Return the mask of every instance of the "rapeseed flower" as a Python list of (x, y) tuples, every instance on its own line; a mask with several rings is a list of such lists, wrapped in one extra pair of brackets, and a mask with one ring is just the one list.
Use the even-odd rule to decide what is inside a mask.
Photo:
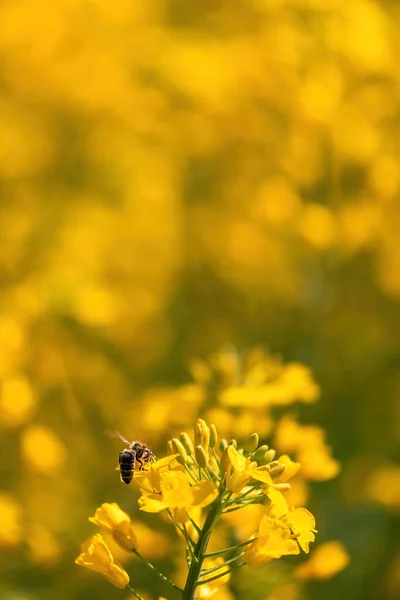
[(111, 534), (116, 542), (126, 551), (131, 551), (136, 548), (137, 544), (136, 536), (132, 526), (130, 517), (121, 509), (117, 503), (103, 503), (96, 511), (94, 517), (89, 518), (90, 521), (98, 526), (104, 531)]
[(118, 588), (123, 589), (128, 585), (130, 580), (128, 575), (121, 565), (115, 561), (106, 543), (100, 534), (96, 534), (82, 544), (81, 550), (81, 554), (76, 558), (75, 563), (79, 565), (102, 574), (108, 581)]
[(264, 466), (258, 467), (256, 462), (252, 461), (250, 457), (246, 457), (235, 449), (231, 444), (227, 449), (229, 465), (226, 471), (226, 489), (235, 493), (239, 493), (251, 479), (257, 480), (269, 485), (273, 484), (268, 467)]
[(189, 511), (194, 508), (207, 506), (213, 502), (218, 495), (217, 487), (211, 482), (207, 480), (201, 480), (193, 485), (190, 484), (190, 480), (188, 475), (181, 471), (168, 471), (160, 474), (160, 479), (155, 493), (149, 494), (143, 494), (139, 500), (139, 505), (140, 509), (146, 512), (160, 512), (166, 509), (171, 509), (175, 519), (178, 523), (185, 523), (189, 518)]

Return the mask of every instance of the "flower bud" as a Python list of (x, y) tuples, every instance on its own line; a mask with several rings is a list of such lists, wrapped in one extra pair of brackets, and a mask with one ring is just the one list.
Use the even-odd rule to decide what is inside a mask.
[(211, 424), (210, 427), (210, 441), (209, 443), (211, 448), (213, 448), (216, 446), (218, 439), (218, 435), (216, 427), (214, 424)]
[(269, 465), (268, 465), (270, 469), (272, 469), (280, 464), (279, 461), (275, 460), (271, 462), (270, 461)]
[(222, 454), (226, 448), (227, 448), (228, 444), (226, 439), (221, 439), (219, 445), (219, 449)]
[(168, 455), (172, 455), (176, 453), (175, 452), (172, 442), (172, 440), (169, 440), (167, 443), (167, 453)]
[(236, 450), (237, 448), (237, 444), (238, 446), (236, 439), (233, 439), (229, 441), (229, 445), (233, 446)]
[(195, 453), (196, 461), (199, 467), (205, 468), (207, 467), (208, 459), (207, 455), (204, 449), (201, 445), (197, 445), (195, 449)]
[(268, 446), (266, 445), (261, 445), (256, 451), (253, 455), (253, 459), (259, 464), (261, 465), (266, 464), (266, 462), (265, 457), (268, 451)]
[(259, 437), (257, 433), (254, 433), (248, 437), (244, 445), (244, 450), (250, 454), (254, 452), (257, 449), (259, 441)]
[[(227, 470), (230, 464), (230, 459), (228, 451), (228, 447), (227, 444), (223, 451), (220, 461), (220, 469), (221, 473), (225, 473)], [(223, 440), (221, 441), (225, 441), (227, 440)]]
[(196, 429), (198, 424), (200, 430), (200, 434), (201, 440), (200, 444), (196, 443), (196, 445), (202, 445), (206, 453), (207, 453), (209, 448), (210, 442), (210, 430), (206, 422), (202, 419), (198, 419), (196, 425)]
[(175, 453), (178, 453), (182, 459), (183, 463), (186, 463), (188, 458), (187, 453), (181, 441), (176, 438), (172, 438), (172, 445)]
[(287, 491), (291, 489), (291, 485), (288, 483), (275, 483), (277, 484), (273, 484), (273, 486), (269, 486), (276, 490), (282, 492)]
[(284, 464), (281, 465), (277, 464), (279, 465), (275, 466), (271, 469), (270, 469), (269, 473), (272, 479), (276, 479), (280, 477), (284, 472), (286, 467), (285, 466)]
[(276, 453), (277, 452), (273, 449), (271, 447), (265, 455), (264, 459), (266, 462), (266, 464), (270, 463), (274, 460)]
[(194, 433), (194, 440), (195, 446), (200, 445), (201, 445), (202, 439), (202, 429), (199, 423), (197, 422), (195, 426)]
[(182, 432), (180, 435), (180, 440), (187, 453), (187, 454), (192, 455), (194, 454), (194, 447), (192, 441), (189, 436), (186, 432)]

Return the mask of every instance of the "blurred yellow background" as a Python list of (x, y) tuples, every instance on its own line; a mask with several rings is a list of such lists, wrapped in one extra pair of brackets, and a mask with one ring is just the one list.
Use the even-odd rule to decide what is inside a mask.
[[(137, 519), (136, 494), (119, 482), (115, 469), (120, 444), (106, 437), (105, 430), (119, 429), (126, 437), (146, 440), (162, 456), (168, 438), (192, 424), (202, 406), (201, 390), (192, 382), (193, 359), (205, 360), (222, 348), (235, 346), (240, 352), (258, 346), (309, 367), (321, 389), (321, 402), (296, 409), (299, 420), (324, 426), (335, 457), (342, 463), (341, 475), (325, 483), (313, 483), (311, 505), (322, 540), (343, 540), (352, 558), (348, 568), (330, 581), (307, 583), (300, 591), (291, 584), (280, 589), (278, 600), (394, 599), (400, 597), (400, 470), (399, 466), (400, 414), (400, 173), (399, 162), (400, 4), (395, 0), (210, 0), (111, 0), (3, 0), (0, 9), (0, 445), (0, 600), (127, 600), (129, 596), (73, 564), (82, 540), (93, 532), (87, 519), (101, 502), (117, 502)], [(164, 526), (158, 531), (143, 530), (143, 543), (163, 561), (170, 548)], [(166, 592), (134, 562), (128, 566), (149, 599)], [(233, 597), (249, 600), (267, 600), (262, 575), (250, 593), (237, 586)], [(263, 417), (231, 420), (231, 435), (248, 435)]]

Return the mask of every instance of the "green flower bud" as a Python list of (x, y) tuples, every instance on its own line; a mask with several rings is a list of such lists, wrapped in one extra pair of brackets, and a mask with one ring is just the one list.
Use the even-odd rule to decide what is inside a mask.
[(167, 443), (167, 453), (168, 455), (172, 455), (176, 453), (173, 446), (172, 441), (173, 440), (169, 440)]
[(233, 446), (236, 450), (237, 448), (237, 444), (238, 446), (236, 439), (233, 439), (229, 441), (229, 445)]
[(208, 463), (208, 458), (206, 453), (204, 449), (201, 445), (197, 445), (195, 449), (195, 453), (196, 461), (199, 467), (206, 468)]
[(194, 433), (194, 440), (195, 446), (200, 445), (201, 445), (202, 441), (202, 429), (199, 423), (197, 422), (195, 426)]
[(276, 451), (273, 449), (269, 449), (267, 453), (265, 455), (264, 459), (266, 462), (265, 464), (271, 463), (274, 459), (276, 454)]
[(207, 424), (204, 420), (199, 418), (196, 423), (195, 428), (195, 446), (202, 445), (205, 451), (208, 452), (209, 445), (210, 441), (210, 430)]
[(273, 460), (273, 461), (269, 463), (269, 468), (272, 469), (280, 464), (278, 460)]
[(209, 430), (210, 428), (210, 439), (209, 443), (211, 448), (213, 448), (216, 446), (218, 439), (218, 435), (216, 427), (214, 424), (211, 424)]
[(192, 441), (189, 436), (186, 432), (182, 432), (180, 435), (180, 440), (185, 449), (187, 453), (187, 454), (192, 455), (194, 454), (194, 447)]
[[(228, 452), (228, 446), (226, 445), (223, 451), (220, 461), (220, 469), (221, 473), (225, 473), (227, 470), (229, 466), (230, 462), (230, 460)], [(220, 442), (225, 441), (226, 443), (226, 440), (223, 440)]]
[(253, 455), (253, 460), (257, 462), (259, 465), (262, 464), (266, 464), (266, 462), (265, 457), (268, 451), (268, 446), (266, 445), (261, 445), (256, 451)]
[(228, 444), (226, 439), (221, 439), (220, 443), (219, 444), (219, 450), (220, 450), (222, 454), (226, 448), (227, 448)]
[(259, 441), (259, 437), (257, 433), (254, 433), (248, 437), (244, 445), (244, 450), (250, 454), (254, 452), (257, 449)]
[(188, 458), (187, 453), (181, 441), (176, 438), (172, 438), (172, 445), (174, 449), (175, 453), (179, 453), (183, 461), (183, 463), (186, 463)]
[(269, 472), (272, 479), (276, 479), (281, 476), (284, 472), (286, 467), (285, 466), (284, 464), (279, 465), (278, 463), (278, 465), (273, 467)]

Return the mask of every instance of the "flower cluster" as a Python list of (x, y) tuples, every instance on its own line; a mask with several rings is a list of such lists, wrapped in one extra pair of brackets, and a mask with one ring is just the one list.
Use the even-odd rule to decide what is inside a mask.
[[(136, 555), (163, 580), (182, 593), (183, 600), (192, 600), (196, 597), (204, 597), (204, 590), (210, 595), (229, 581), (230, 572), (244, 565), (252, 567), (260, 566), (283, 556), (309, 552), (309, 544), (315, 540), (315, 518), (307, 509), (289, 507), (284, 495), (290, 488), (289, 480), (297, 473), (299, 466), (288, 457), (275, 458), (275, 451), (266, 445), (259, 445), (259, 436), (255, 433), (248, 437), (242, 449), (238, 447), (236, 440), (219, 440), (216, 427), (198, 418), (192, 439), (185, 431), (168, 443), (170, 454), (149, 464), (141, 471), (134, 471), (134, 481), (141, 493), (138, 503), (140, 510), (151, 513), (165, 513), (186, 545), (187, 573), (185, 585), (182, 589), (161, 573), (139, 553), (134, 528), (128, 515), (115, 504), (103, 504), (89, 520), (111, 535), (123, 549)], [(209, 552), (208, 545), (221, 520), (228, 514), (246, 510), (252, 505), (262, 507), (258, 530), (246, 539), (241, 539), (233, 546)], [(129, 576), (113, 558), (100, 534), (96, 535), (83, 545), (81, 555), (76, 559), (77, 564), (99, 572), (119, 588), (129, 585)], [(129, 586), (135, 595), (140, 598), (138, 592)]]

